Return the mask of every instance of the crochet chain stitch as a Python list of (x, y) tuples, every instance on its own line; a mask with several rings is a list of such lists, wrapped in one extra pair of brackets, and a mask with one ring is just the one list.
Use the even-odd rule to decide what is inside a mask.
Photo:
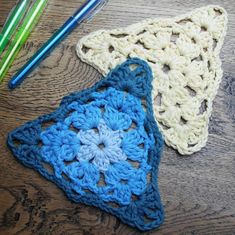
[(55, 112), (43, 116), (18, 128), (10, 133), (8, 139), (8, 145), (14, 155), (26, 166), (35, 169), (47, 179), (58, 185), (67, 195), (70, 200), (98, 207), (120, 218), (123, 222), (142, 230), (148, 230), (158, 227), (163, 221), (164, 215), (159, 193), (157, 180), (158, 168), (163, 145), (162, 137), (154, 120), (151, 99), (151, 87), (152, 75), (151, 70), (147, 63), (137, 58), (132, 58), (118, 66), (108, 74), (106, 78), (90, 88), (80, 92), (71, 94), (63, 99), (60, 106)]

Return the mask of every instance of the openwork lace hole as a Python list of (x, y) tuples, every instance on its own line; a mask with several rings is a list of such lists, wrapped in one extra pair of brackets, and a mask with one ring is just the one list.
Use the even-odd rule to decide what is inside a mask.
[(196, 146), (197, 144), (198, 143), (191, 144), (193, 143), (188, 143), (188, 148), (192, 148)]
[(105, 105), (102, 105), (98, 108), (100, 108), (100, 112), (103, 113), (105, 112)]
[(49, 164), (45, 162), (42, 162), (42, 165), (45, 170), (50, 174), (54, 174), (54, 168)]
[(168, 74), (171, 69), (169, 65), (168, 64), (164, 64), (162, 69), (165, 74)]
[(117, 38), (123, 38), (128, 36), (128, 34), (123, 33), (121, 34), (110, 34), (110, 36)]
[(137, 72), (136, 77), (145, 77), (146, 75), (147, 74), (143, 71), (142, 71), (138, 73)]
[(195, 38), (191, 38), (192, 43), (196, 44), (196, 39)]
[(156, 61), (152, 59), (148, 58), (146, 59), (148, 63), (152, 64), (156, 64)]
[(134, 71), (138, 66), (138, 64), (130, 64), (129, 67), (131, 71)]
[(126, 130), (128, 131), (133, 130), (137, 128), (137, 124), (133, 121), (132, 120), (131, 126)]
[(111, 44), (108, 49), (109, 51), (109, 53), (111, 53), (115, 50), (113, 46)]
[(146, 99), (142, 98), (141, 100), (141, 104), (144, 111), (145, 113), (147, 110), (147, 103)]
[(172, 43), (176, 43), (176, 42), (179, 37), (179, 33), (172, 33), (170, 40)]
[(47, 120), (49, 121), (42, 122), (41, 125), (41, 129), (44, 130), (53, 125), (56, 123), (54, 120)]
[(213, 38), (213, 46), (212, 44), (213, 50), (216, 48), (218, 41), (217, 40)]
[(129, 88), (130, 87), (127, 86), (123, 87), (123, 89), (124, 93), (125, 91), (125, 95), (127, 95), (128, 92), (129, 94)]
[(96, 133), (99, 133), (99, 131), (97, 127), (95, 127), (91, 129)]
[(71, 182), (71, 179), (64, 173), (62, 173), (62, 176), (66, 181)]
[(184, 125), (187, 124), (187, 120), (182, 117), (180, 119), (180, 125)]
[(67, 117), (71, 116), (72, 114), (75, 110), (76, 109), (69, 109), (66, 114)]
[(194, 58), (191, 60), (192, 62), (195, 61), (203, 61), (203, 58), (201, 54), (199, 56)]
[(193, 21), (190, 19), (183, 19), (175, 23), (182, 25), (184, 25)]
[(98, 92), (102, 92), (106, 91), (107, 87), (105, 86), (101, 86), (95, 90)]
[(71, 190), (73, 194), (77, 196), (77, 195), (81, 194), (77, 192), (77, 191), (73, 189)]
[(87, 189), (83, 189), (83, 191), (87, 194), (94, 194), (91, 190)]
[(201, 26), (201, 32), (206, 32), (207, 31), (207, 27), (205, 26)]
[(197, 93), (196, 92), (196, 91), (191, 88), (191, 87), (187, 85), (187, 86), (184, 87), (188, 92), (191, 97), (195, 97)]
[(143, 149), (144, 148), (144, 144), (142, 143), (138, 145), (138, 147)]
[(141, 47), (142, 48), (146, 49), (147, 50), (150, 48), (147, 48), (145, 44), (140, 40), (138, 40), (135, 44)]
[(143, 31), (142, 29), (139, 33), (135, 34), (138, 35), (136, 36), (141, 35), (147, 32), (145, 29)]
[(143, 216), (144, 222), (146, 224), (152, 223), (152, 222), (156, 220), (153, 218), (148, 217), (145, 213)]
[(163, 115), (165, 112), (165, 110), (163, 110), (158, 112), (160, 113), (158, 114)]
[(148, 183), (152, 182), (152, 174), (150, 173), (148, 173), (146, 177), (147, 177), (147, 181)]
[(115, 208), (120, 208), (120, 205), (118, 203), (114, 202), (109, 202), (107, 203), (110, 207)]
[(162, 127), (165, 131), (166, 130), (170, 129), (170, 127), (162, 122), (159, 122), (159, 123)]
[(216, 17), (222, 15), (222, 11), (218, 9), (214, 9), (214, 10)]
[(104, 143), (100, 143), (99, 145), (98, 143), (98, 147), (101, 151), (102, 150), (105, 148), (105, 144)]
[(94, 99), (91, 97), (90, 97), (86, 100), (86, 104), (88, 104), (94, 102)]
[(69, 165), (73, 163), (78, 161), (75, 157), (73, 160), (69, 161), (64, 161), (64, 165), (68, 166)]
[(101, 171), (100, 173), (100, 178), (99, 179), (98, 186), (103, 187), (101, 186), (106, 186), (105, 177), (103, 173)]
[(128, 184), (128, 180), (121, 179), (120, 182), (120, 183), (125, 185)]
[(43, 144), (41, 140), (39, 140), (37, 145), (40, 149), (41, 148)]
[(81, 49), (84, 54), (87, 54), (90, 49), (91, 48), (89, 48), (84, 45), (83, 45)]
[(14, 137), (13, 142), (14, 146), (18, 148), (22, 143), (19, 139), (15, 138)]
[(130, 160), (132, 159), (127, 159), (127, 163), (128, 161), (134, 168), (139, 169), (140, 167), (140, 163), (136, 161)]
[(71, 131), (78, 133), (80, 130), (74, 127), (72, 123), (69, 128)]
[(126, 57), (127, 59), (131, 59), (132, 57), (130, 53), (128, 53)]
[(207, 111), (207, 100), (203, 100), (203, 103), (202, 101), (200, 108), (199, 106), (199, 111), (198, 115), (202, 115), (203, 113)]
[(131, 199), (133, 201), (138, 201), (139, 199), (140, 198), (136, 195), (132, 194)]
[(162, 102), (162, 95), (163, 94), (159, 93), (158, 94), (154, 99), (154, 104), (158, 106), (161, 106)]
[(208, 69), (210, 72), (211, 67), (211, 63), (208, 59), (207, 64)]

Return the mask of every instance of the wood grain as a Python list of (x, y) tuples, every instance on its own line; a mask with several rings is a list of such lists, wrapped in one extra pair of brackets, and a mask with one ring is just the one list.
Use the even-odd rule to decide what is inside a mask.
[[(229, 15), (229, 23), (227, 35), (221, 55), (224, 72), (224, 77), (214, 104), (214, 110), (210, 122), (210, 133), (207, 146), (197, 153), (189, 157), (182, 157), (166, 146), (160, 167), (159, 184), (161, 194), (165, 207), (166, 216), (165, 223), (158, 229), (143, 234), (206, 234), (230, 235), (235, 234), (235, 95), (235, 3), (231, 0), (206, 0), (172, 0), (128, 0), (113, 0), (95, 17), (93, 21), (79, 27), (61, 44), (53, 52), (29, 77), (20, 88), (13, 91), (7, 90), (7, 82), (10, 78), (54, 31), (69, 17), (76, 8), (82, 4), (83, 0), (50, 0), (48, 6), (39, 23), (16, 60), (5, 80), (0, 86), (0, 195), (0, 235), (25, 234), (41, 234), (112, 235), (134, 235), (142, 233), (121, 223), (118, 219), (96, 208), (70, 202), (58, 188), (41, 177), (38, 173), (19, 164), (10, 153), (5, 143), (8, 132), (27, 121), (33, 119), (42, 114), (55, 110), (63, 96), (71, 92), (89, 87), (102, 78), (100, 74), (77, 58), (75, 48), (77, 40), (88, 33), (102, 28), (109, 29), (122, 26), (136, 22), (147, 17), (169, 17), (184, 13), (195, 8), (208, 4), (217, 4), (225, 7)], [(0, 0), (0, 27), (2, 26), (11, 8), (14, 4), (15, 0)]]

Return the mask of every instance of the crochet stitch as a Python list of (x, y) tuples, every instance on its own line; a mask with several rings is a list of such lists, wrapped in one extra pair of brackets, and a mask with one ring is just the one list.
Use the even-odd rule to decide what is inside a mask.
[(208, 126), (209, 120), (212, 110), (212, 103), (220, 83), (222, 75), (221, 63), (219, 57), (219, 53), (222, 46), (225, 35), (227, 22), (227, 15), (225, 10), (218, 6), (207, 6), (195, 10), (187, 14), (169, 19), (148, 19), (125, 28), (121, 28), (112, 30), (100, 30), (86, 36), (79, 41), (77, 47), (77, 54), (84, 61), (98, 69), (102, 74), (106, 74), (113, 68), (130, 57), (138, 57), (146, 60), (151, 67), (155, 78), (153, 81), (153, 92), (152, 96), (154, 113), (156, 119), (167, 144), (176, 149), (182, 154), (191, 154), (201, 149), (206, 143), (208, 135)]
[(158, 227), (163, 221), (163, 209), (158, 191), (157, 180), (158, 167), (162, 150), (163, 141), (153, 116), (151, 100), (151, 88), (152, 75), (150, 67), (144, 61), (134, 58), (127, 61), (110, 72), (106, 78), (87, 90), (72, 94), (62, 100), (61, 106), (54, 112), (41, 117), (18, 128), (10, 133), (8, 139), (8, 145), (12, 152), (23, 164), (40, 172), (44, 177), (58, 185), (67, 195), (69, 199), (98, 207), (117, 216), (125, 223), (143, 230), (147, 230)]

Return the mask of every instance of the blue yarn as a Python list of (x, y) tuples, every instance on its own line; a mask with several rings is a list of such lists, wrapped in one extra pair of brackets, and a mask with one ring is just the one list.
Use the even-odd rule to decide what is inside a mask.
[[(152, 75), (151, 70), (147, 63), (137, 58), (133, 58), (118, 66), (108, 74), (106, 78), (90, 88), (64, 97), (59, 108), (55, 112), (43, 116), (18, 128), (10, 133), (8, 139), (8, 146), (16, 157), (25, 165), (35, 169), (46, 178), (56, 184), (65, 191), (69, 199), (98, 207), (117, 216), (124, 222), (141, 230), (148, 230), (158, 227), (163, 221), (164, 215), (157, 184), (158, 167), (163, 144), (162, 138), (153, 116), (151, 100), (151, 87)], [(43, 128), (44, 124), (52, 122), (47, 128)], [(46, 164), (53, 168), (52, 172), (47, 169)], [(16, 139), (20, 144), (16, 145)]]
[(77, 153), (77, 157), (78, 161), (91, 161), (101, 172), (108, 170), (110, 163), (116, 163), (120, 161), (125, 161), (127, 158), (121, 147), (123, 137), (123, 133), (119, 131), (114, 131), (107, 126), (103, 119), (101, 119), (99, 124), (97, 128), (98, 132), (97, 134), (94, 130), (83, 131), (82, 129), (77, 136), (80, 140), (82, 145), (79, 152)]

